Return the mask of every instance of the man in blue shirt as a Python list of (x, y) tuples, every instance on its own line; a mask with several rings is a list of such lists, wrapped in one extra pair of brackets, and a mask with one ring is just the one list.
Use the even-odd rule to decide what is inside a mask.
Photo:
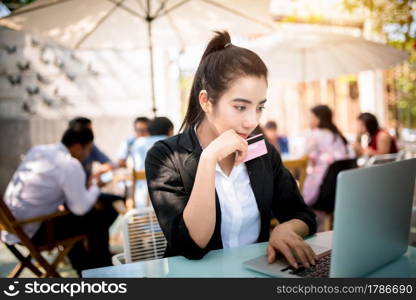
[[(90, 153), (81, 163), (84, 170), (86, 174), (86, 182), (87, 186), (92, 179), (92, 171), (93, 163), (96, 162), (101, 163), (100, 170), (94, 175), (97, 179), (100, 175), (113, 169), (114, 165), (110, 158), (105, 154), (94, 144)], [(120, 202), (120, 200), (124, 202), (125, 198), (121, 196), (113, 194), (107, 193), (100, 193), (99, 198), (98, 206), (101, 205), (104, 210), (108, 211), (108, 221), (110, 224), (114, 221), (118, 214), (115, 208), (120, 212), (124, 212), (125, 210), (124, 203)], [(85, 117), (76, 117), (69, 122), (68, 127), (77, 130), (81, 130), (85, 128), (92, 130), (92, 121)], [(119, 204), (114, 205), (114, 202), (119, 202)]]
[[(134, 169), (137, 170), (144, 170), (144, 166), (146, 155), (148, 151), (157, 141), (162, 140), (168, 137), (173, 135), (173, 124), (168, 118), (164, 117), (157, 117), (149, 122), (148, 131), (149, 129), (150, 136), (144, 136), (136, 139), (132, 145), (130, 153), (133, 161)], [(146, 206), (147, 194), (148, 194), (146, 182), (145, 180), (141, 180), (136, 182), (135, 191), (135, 195), (134, 199), (136, 208)]]
[(289, 152), (289, 147), (288, 138), (285, 136), (278, 135), (277, 124), (275, 121), (268, 121), (265, 125), (263, 129), (263, 131), (268, 141), (282, 154), (288, 154)]
[[(87, 158), (82, 161), (82, 165), (86, 174), (87, 181), (88, 179), (89, 181), (92, 174), (92, 166), (95, 161), (101, 164), (100, 172), (98, 173), (103, 173), (108, 171), (113, 168), (113, 164), (110, 158), (104, 153), (93, 143), (93, 148)], [(92, 122), (90, 119), (83, 117), (76, 117), (69, 122), (68, 127), (76, 129), (83, 128), (88, 128), (92, 130)]]
[(148, 127), (149, 123), (149, 119), (145, 117), (137, 117), (134, 122), (134, 126), (135, 136), (129, 138), (124, 141), (121, 146), (118, 156), (118, 166), (121, 167), (127, 167), (127, 160), (131, 155), (131, 149), (136, 140), (142, 137), (144, 137), (149, 136), (149, 132)]

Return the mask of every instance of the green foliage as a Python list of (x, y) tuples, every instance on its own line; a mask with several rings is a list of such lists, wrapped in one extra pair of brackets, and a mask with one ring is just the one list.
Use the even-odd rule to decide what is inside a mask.
[(416, 128), (416, 88), (415, 84), (416, 76), (416, 24), (415, 20), (416, 14), (416, 0), (343, 0), (344, 6), (348, 11), (353, 13), (358, 10), (366, 12), (366, 16), (372, 20), (372, 30), (384, 35), (390, 45), (407, 51), (410, 53), (408, 61), (405, 65), (398, 68), (395, 73), (396, 75), (393, 82), (387, 83), (395, 87), (397, 100), (396, 107), (390, 109), (397, 110), (397, 115), (395, 115), (402, 127)]
[(36, 0), (3, 0), (3, 2), (10, 10), (14, 10), (19, 8)]

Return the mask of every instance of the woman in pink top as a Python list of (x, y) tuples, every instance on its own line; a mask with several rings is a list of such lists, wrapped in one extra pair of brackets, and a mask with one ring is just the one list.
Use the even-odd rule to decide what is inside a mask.
[(310, 206), (314, 204), (318, 198), (319, 190), (327, 169), (334, 161), (352, 158), (355, 156), (354, 152), (343, 135), (332, 121), (332, 111), (327, 105), (318, 105), (311, 109), (311, 120), (310, 125), (312, 130), (307, 139), (307, 145), (306, 149), (309, 160), (308, 174), (305, 180), (303, 188), (303, 194), (305, 202)]

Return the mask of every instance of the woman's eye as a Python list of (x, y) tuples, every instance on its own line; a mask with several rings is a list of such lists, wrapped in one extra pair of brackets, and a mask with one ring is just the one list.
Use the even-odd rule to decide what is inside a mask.
[(239, 111), (243, 111), (247, 108), (244, 106), (235, 106), (235, 108)]
[(263, 112), (265, 108), (263, 105), (262, 107), (258, 107), (258, 111), (262, 112), (262, 110)]

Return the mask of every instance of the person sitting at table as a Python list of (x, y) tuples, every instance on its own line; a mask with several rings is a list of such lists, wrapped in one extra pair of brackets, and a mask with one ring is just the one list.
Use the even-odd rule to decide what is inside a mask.
[[(96, 146), (95, 142), (92, 149), (90, 153), (84, 161), (82, 161), (82, 165), (86, 174), (87, 182), (91, 178), (92, 172), (92, 166), (94, 162), (100, 163), (100, 169), (98, 173), (100, 174), (104, 173), (113, 169), (114, 165), (110, 158)], [(92, 122), (89, 118), (83, 117), (77, 117), (70, 120), (68, 124), (68, 128), (72, 128), (76, 129), (87, 128), (93, 130), (92, 126)]]
[(118, 156), (118, 166), (121, 167), (127, 167), (127, 161), (130, 156), (131, 158), (131, 150), (134, 144), (138, 138), (142, 137), (149, 136), (149, 134), (148, 125), (150, 120), (146, 117), (137, 117), (134, 121), (134, 126), (135, 136), (131, 137), (127, 139), (121, 144)]
[(344, 136), (333, 122), (332, 113), (331, 109), (325, 105), (317, 105), (311, 109), (310, 120), (310, 126), (312, 130), (306, 139), (306, 153), (309, 159), (309, 163), (308, 172), (303, 187), (303, 196), (306, 203), (311, 206), (315, 203), (319, 195), (319, 190), (325, 175), (327, 169), (334, 161), (346, 159), (355, 157), (355, 153)]
[[(215, 36), (209, 43), (202, 57), (193, 82), (187, 111), (180, 134), (158, 142), (148, 151), (145, 167), (150, 197), (161, 227), (167, 240), (166, 256), (182, 255), (191, 259), (200, 259), (212, 249), (228, 248), (265, 241), (269, 241), (267, 252), (269, 263), (275, 261), (277, 254), (282, 253), (293, 267), (298, 267), (297, 261), (308, 267), (315, 263), (316, 255), (303, 238), (316, 232), (315, 215), (305, 204), (294, 179), (282, 163), (280, 155), (274, 147), (266, 141), (267, 153), (244, 163), (248, 149), (247, 139), (257, 128), (266, 101), (267, 79), (267, 68), (259, 56), (250, 50), (233, 45), (227, 32), (216, 32)], [(281, 222), (270, 233), (270, 222), (273, 215)]]
[[(356, 142), (354, 145), (355, 150), (358, 155), (366, 155), (370, 156), (377, 155), (393, 153), (397, 153), (398, 149), (395, 138), (390, 135), (385, 129), (380, 128), (377, 118), (373, 114), (366, 112), (359, 115), (357, 120), (358, 122), (358, 133)], [(362, 135), (369, 134), (369, 142), (367, 148), (362, 148), (361, 143)]]
[[(149, 121), (148, 125), (148, 129), (150, 136), (145, 136), (137, 138), (131, 148), (130, 152), (133, 159), (133, 168), (136, 170), (145, 170), (145, 161), (146, 155), (148, 151), (153, 145), (156, 141), (162, 140), (168, 137), (173, 135), (173, 131), (174, 127), (173, 123), (166, 117), (157, 117)], [(135, 189), (135, 200), (134, 198), (136, 208), (145, 207), (147, 204), (147, 196), (148, 194), (146, 182), (145, 180), (141, 180), (136, 182)]]
[[(92, 149), (90, 153), (81, 163), (86, 174), (86, 181), (87, 187), (93, 178), (99, 178), (103, 174), (112, 170), (116, 166), (107, 155), (98, 148), (94, 142)], [(117, 212), (122, 213), (126, 213), (126, 208), (124, 202), (125, 198), (121, 196), (109, 193), (105, 193), (101, 192), (99, 196), (99, 204), (103, 209), (107, 210), (108, 220), (110, 224), (114, 222), (118, 215)], [(93, 131), (92, 122), (89, 118), (83, 117), (76, 117), (69, 121), (68, 128), (72, 128), (76, 130), (80, 130), (87, 128)], [(92, 174), (92, 170), (94, 161), (100, 163), (100, 169), (94, 174)]]
[[(31, 148), (17, 169), (7, 187), (4, 197), (4, 201), (16, 219), (21, 220), (45, 215), (56, 212), (66, 206), (70, 213), (53, 221), (53, 239), (58, 239), (83, 234), (87, 235), (88, 243), (87, 249), (81, 241), (73, 247), (68, 255), (73, 267), (80, 275), (82, 270), (86, 269), (111, 265), (111, 257), (109, 249), (109, 224), (107, 220), (107, 211), (94, 208), (101, 189), (98, 188), (105, 184), (99, 181), (93, 182), (87, 189), (85, 185), (86, 176), (81, 163), (89, 154), (93, 146), (93, 133), (89, 128), (77, 129), (69, 128), (64, 133), (60, 143), (48, 145), (38, 145)], [(45, 223), (26, 224), (23, 229), (36, 246), (46, 243), (48, 230)], [(8, 244), (14, 244), (19, 242), (16, 236), (5, 231), (1, 231), (1, 239)]]
[(289, 152), (288, 139), (286, 136), (280, 135), (278, 134), (278, 130), (277, 123), (274, 121), (268, 121), (264, 126), (262, 129), (264, 134), (269, 142), (270, 143), (282, 154), (288, 154)]

